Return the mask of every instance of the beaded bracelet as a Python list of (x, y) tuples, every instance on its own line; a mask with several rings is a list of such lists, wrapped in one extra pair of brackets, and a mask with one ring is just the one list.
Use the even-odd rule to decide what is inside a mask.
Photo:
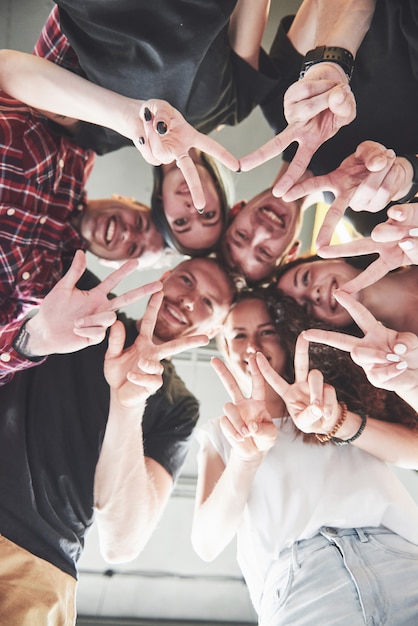
[(346, 403), (342, 401), (338, 403), (341, 408), (342, 413), (340, 418), (331, 431), (327, 434), (323, 434), (315, 433), (316, 438), (322, 443), (326, 442), (333, 439), (338, 430), (343, 424), (347, 416), (348, 409)]
[(363, 432), (367, 422), (367, 416), (364, 412), (360, 411), (355, 411), (361, 418), (361, 424), (357, 432), (353, 436), (346, 440), (339, 439), (335, 437), (331, 437), (332, 442), (336, 445), (346, 445), (351, 443), (360, 437)]

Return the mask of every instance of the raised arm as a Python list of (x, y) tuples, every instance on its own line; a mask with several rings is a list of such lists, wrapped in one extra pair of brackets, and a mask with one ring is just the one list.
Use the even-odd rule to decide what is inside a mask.
[(119, 562), (131, 560), (137, 556), (146, 544), (163, 512), (172, 488), (173, 478), (165, 468), (153, 458), (145, 456), (142, 423), (146, 400), (162, 385), (163, 365), (159, 362), (164, 358), (186, 349), (207, 343), (208, 339), (204, 336), (189, 337), (161, 344), (153, 344), (153, 334), (156, 318), (162, 299), (162, 293), (153, 294), (141, 323), (141, 331), (133, 345), (124, 349), (125, 334), (123, 326), (119, 321), (112, 327), (104, 366), (105, 376), (111, 388), (109, 415), (100, 457), (96, 468), (94, 490), (101, 551), (109, 562)]
[(258, 69), (259, 61), (259, 52), (269, 13), (271, 0), (258, 0), (256, 3), (252, 0), (238, 0), (229, 22), (229, 38), (231, 46), (238, 55), (245, 60), (256, 69)]
[[(274, 195), (281, 196), (290, 190), (305, 172), (314, 153), (324, 142), (336, 134), (341, 127), (348, 124), (355, 118), (356, 110), (355, 99), (349, 86), (354, 57), (363, 38), (370, 26), (375, 6), (375, 0), (354, 0), (346, 2), (341, 0), (335, 3), (311, 0), (306, 0), (299, 9), (288, 35), (292, 44), (305, 58), (304, 69), (300, 79), (291, 85), (285, 94), (283, 103), (285, 117), (289, 125), (286, 129), (266, 144), (240, 160), (242, 170), (247, 171), (282, 153), (291, 143), (297, 142), (299, 147), (286, 173), (275, 185), (273, 189)], [(327, 61), (327, 56), (331, 52), (320, 47), (338, 47), (339, 63)], [(335, 51), (331, 53), (335, 59)]]
[(10, 380), (16, 371), (37, 365), (50, 354), (75, 352), (84, 348), (101, 342), (105, 338), (106, 329), (115, 322), (117, 310), (134, 302), (143, 297), (161, 289), (162, 284), (158, 281), (134, 289), (115, 298), (109, 299), (108, 295), (137, 265), (135, 260), (129, 261), (112, 273), (97, 286), (89, 290), (79, 290), (76, 285), (86, 268), (85, 252), (77, 251), (69, 270), (47, 295), (40, 305), (35, 315), (26, 319), (10, 322), (0, 328), (0, 384), (4, 384)]
[[(345, 292), (336, 292), (335, 297), (347, 310), (364, 333), (364, 337), (353, 337), (343, 333), (313, 329), (304, 331), (303, 335), (307, 340), (323, 343), (349, 352), (356, 363), (363, 368), (369, 380), (373, 385), (395, 392), (416, 410), (418, 409), (418, 338), (412, 333), (400, 333), (386, 328), (376, 320), (370, 312)], [(418, 428), (414, 430), (402, 424), (386, 422), (369, 417), (362, 433), (352, 444), (388, 462), (402, 467), (418, 469)], [(349, 439), (361, 425), (360, 416), (351, 416), (342, 427), (338, 437)]]
[(101, 87), (40, 57), (12, 50), (0, 50), (0, 88), (15, 98), (35, 108), (57, 114), (107, 127), (130, 139), (148, 163), (155, 165), (177, 161), (189, 186), (196, 208), (203, 208), (205, 204), (204, 194), (197, 171), (188, 155), (190, 149), (194, 147), (204, 151), (221, 161), (224, 165), (234, 171), (238, 170), (238, 160), (213, 139), (200, 133), (187, 123), (182, 114), (164, 100), (138, 100), (126, 97)]
[(232, 402), (226, 404), (224, 408), (225, 414), (220, 420), (221, 432), (231, 446), (229, 458), (224, 462), (208, 438), (203, 441), (198, 458), (198, 479), (192, 533), (192, 544), (198, 555), (206, 561), (212, 561), (230, 542), (237, 532), (255, 474), (266, 453), (275, 442), (277, 431), (268, 412), (264, 399), (264, 385), (253, 358), (251, 368), (253, 387), (251, 399), (244, 398), (234, 378), (225, 365), (220, 359), (213, 359), (212, 363), (221, 380), (232, 398)]
[(376, 142), (370, 141), (364, 141), (358, 147), (355, 153), (344, 159), (339, 167), (326, 175), (311, 177), (295, 185), (284, 197), (284, 201), (291, 201), (310, 194), (328, 190), (333, 192), (336, 198), (328, 209), (326, 216), (318, 234), (317, 243), (318, 247), (329, 244), (336, 226), (348, 207), (355, 211), (377, 212), (382, 210), (392, 201), (396, 201), (406, 196), (411, 188), (412, 173), (412, 167), (408, 160), (402, 157), (397, 157), (393, 151)]

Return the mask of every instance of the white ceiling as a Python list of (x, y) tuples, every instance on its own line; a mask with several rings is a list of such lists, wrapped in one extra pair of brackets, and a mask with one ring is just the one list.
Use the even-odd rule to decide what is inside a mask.
[[(80, 577), (78, 595), (79, 626), (95, 626), (100, 623), (122, 626), (137, 624), (145, 625), (169, 622), (173, 626), (216, 623), (220, 626), (256, 623), (256, 617), (235, 560), (235, 546), (231, 545), (212, 565), (202, 562), (193, 552), (190, 542), (190, 534), (196, 471), (195, 461), (197, 446), (194, 445), (160, 525), (142, 555), (132, 563), (111, 568), (99, 555), (96, 531), (92, 530), (87, 539), (85, 552), (80, 562)], [(151, 190), (150, 168), (134, 148), (126, 148), (115, 153), (98, 158), (88, 186), (90, 198), (104, 197), (117, 193), (135, 197), (148, 204)], [(30, 51), (53, 4), (50, 0), (2, 0), (0, 4), (0, 46)], [(202, 422), (221, 413), (226, 395), (210, 366), (209, 359), (215, 349), (212, 347), (184, 354), (174, 360), (178, 371), (201, 402)], [(271, 137), (271, 133), (260, 112), (256, 111), (237, 128), (224, 128), (213, 135), (238, 157), (251, 151)], [(236, 199), (248, 198), (270, 185), (279, 168), (278, 160), (247, 174), (235, 175)], [(282, 15), (293, 13), (300, 4), (299, 0), (273, 0), (269, 27), (265, 39), (267, 48), (273, 35), (273, 30)], [(161, 269), (139, 273), (124, 284), (125, 288), (136, 281), (146, 282), (159, 278)], [(418, 494), (418, 477), (413, 472), (400, 472), (401, 477), (414, 494)], [(109, 272), (90, 255), (88, 264), (101, 278)], [(143, 303), (130, 308), (129, 313), (135, 317), (141, 317), (143, 310)], [(310, 220), (308, 216), (303, 237), (305, 243), (309, 241)]]

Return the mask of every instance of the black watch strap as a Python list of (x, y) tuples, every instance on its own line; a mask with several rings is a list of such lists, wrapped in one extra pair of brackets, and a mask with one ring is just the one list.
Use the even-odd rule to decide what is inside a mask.
[(344, 48), (333, 46), (320, 46), (310, 51), (305, 55), (300, 74), (299, 79), (303, 78), (308, 69), (314, 65), (321, 62), (333, 62), (340, 66), (344, 71), (350, 82), (353, 71), (354, 63), (354, 57), (349, 51)]

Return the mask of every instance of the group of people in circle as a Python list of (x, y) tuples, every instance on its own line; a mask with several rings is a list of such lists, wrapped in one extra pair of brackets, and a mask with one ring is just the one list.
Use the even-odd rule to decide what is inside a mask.
[[(388, 465), (418, 470), (418, 324), (416, 320), (418, 215), (415, 202), (418, 185), (417, 129), (418, 7), (413, 0), (302, 1), (296, 15), (282, 18), (268, 54), (261, 47), (270, 1), (232, 0), (160, 0), (158, 10), (143, 1), (57, 0), (32, 54), (0, 50), (1, 216), (0, 370), (1, 444), (0, 550), (12, 560), (0, 568), (0, 615), (6, 623), (74, 625), (77, 564), (89, 526), (96, 520), (103, 554), (112, 563), (136, 558), (158, 523), (187, 454), (193, 431), (201, 444), (191, 543), (203, 560), (213, 560), (237, 534), (237, 556), (261, 626), (293, 624), (414, 624), (418, 615), (418, 507)], [(85, 187), (96, 157), (132, 143), (154, 170), (150, 206), (122, 196), (90, 200)], [(198, 403), (177, 374), (169, 358), (180, 351), (208, 343), (215, 339), (221, 357), (212, 364), (230, 397), (222, 415), (202, 426), (198, 422)], [(208, 135), (221, 124), (238, 125), (258, 105), (273, 130), (270, 142), (239, 159)], [(276, 180), (247, 200), (233, 201), (227, 170), (244, 173), (281, 154), (282, 160)], [(114, 298), (109, 294), (129, 272), (154, 265), (167, 248), (178, 252), (182, 260), (156, 281)], [(328, 207), (312, 256), (300, 255), (299, 233), (310, 198), (320, 191)], [(102, 282), (89, 272), (82, 249), (121, 265)], [(345, 214), (357, 230), (351, 241), (335, 245), (331, 236)], [(132, 320), (117, 311), (144, 296), (151, 296), (142, 320)]]

